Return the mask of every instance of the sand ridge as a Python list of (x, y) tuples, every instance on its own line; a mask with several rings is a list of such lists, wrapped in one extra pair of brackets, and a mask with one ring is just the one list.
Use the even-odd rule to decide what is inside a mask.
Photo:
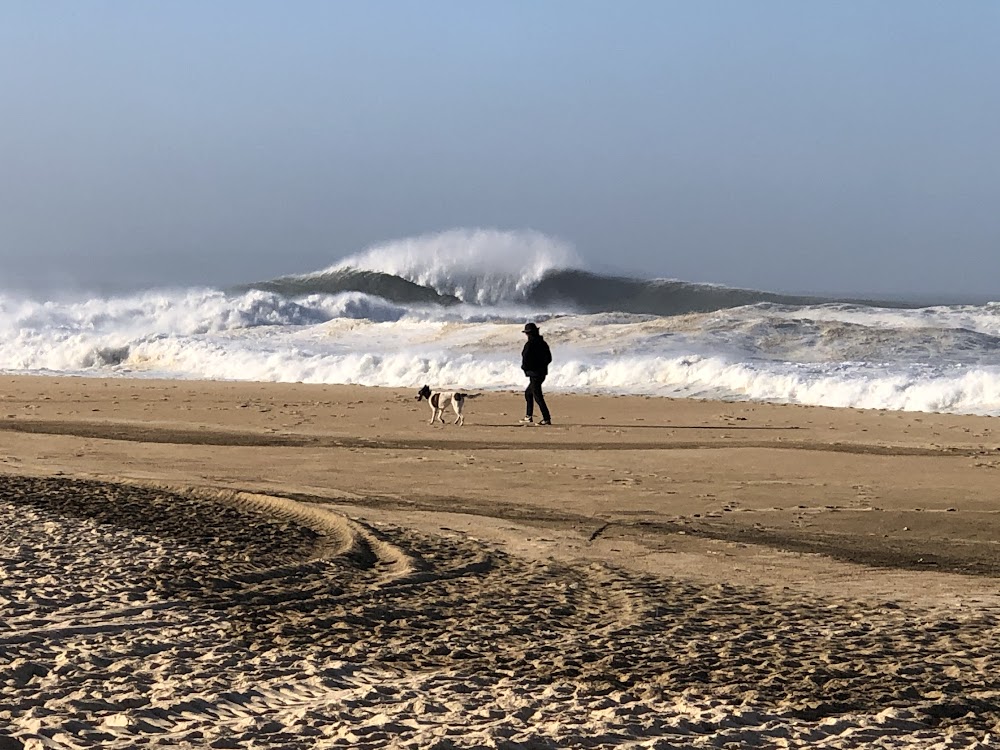
[[(841, 599), (779, 598), (751, 589), (642, 576), (598, 563), (584, 566), (526, 560), (456, 534), (432, 536), (401, 527), (333, 521), (334, 512), (277, 499), (174, 494), (159, 490), (62, 479), (3, 478), (4, 524), (5, 591), (21, 593), (5, 603), (6, 696), (15, 707), (2, 717), (21, 741), (47, 738), (65, 747), (197, 744), (222, 747), (261, 743), (292, 747), (477, 747), (487, 740), (534, 747), (719, 746), (727, 742), (858, 747), (877, 737), (883, 746), (910, 747), (942, 737), (966, 746), (990, 742), (999, 717), (993, 701), (1000, 684), (992, 643), (1000, 633), (996, 613), (923, 614), (887, 601), (880, 608)], [(348, 527), (378, 541), (324, 546), (317, 539), (328, 528), (338, 536)]]

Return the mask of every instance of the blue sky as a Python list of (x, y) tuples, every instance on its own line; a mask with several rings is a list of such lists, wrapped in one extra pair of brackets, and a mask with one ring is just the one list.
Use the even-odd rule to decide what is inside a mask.
[(377, 242), (460, 227), (538, 230), (571, 243), (593, 268), (785, 291), (1000, 297), (1000, 6), (997, 2), (687, 2), (653, 1), (369, 2), (24, 2), (0, 4), (0, 264), (0, 287), (226, 284), (315, 270)]

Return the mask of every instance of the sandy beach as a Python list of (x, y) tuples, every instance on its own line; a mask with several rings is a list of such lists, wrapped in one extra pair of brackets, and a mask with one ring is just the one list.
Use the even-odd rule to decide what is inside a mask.
[(997, 502), (1000, 441), (995, 418), (635, 397), (552, 394), (553, 427), (520, 426), (521, 394), (488, 392), (467, 403), (465, 426), (429, 425), (430, 410), (409, 391), (341, 386), (57, 377), (0, 378), (0, 747), (558, 748), (816, 747), (951, 748), (1000, 747), (1000, 585), (1000, 507)]

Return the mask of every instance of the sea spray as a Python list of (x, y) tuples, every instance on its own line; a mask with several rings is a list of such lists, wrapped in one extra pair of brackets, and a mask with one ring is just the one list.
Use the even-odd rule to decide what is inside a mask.
[(514, 232), (485, 229), (456, 229), (449, 231), (385, 243), (344, 259), (321, 273), (346, 270), (371, 271), (394, 275), (465, 302), (481, 305), (495, 305), (507, 302), (523, 302), (530, 290), (551, 271), (581, 267), (580, 259), (568, 244), (537, 232), (525, 231)]

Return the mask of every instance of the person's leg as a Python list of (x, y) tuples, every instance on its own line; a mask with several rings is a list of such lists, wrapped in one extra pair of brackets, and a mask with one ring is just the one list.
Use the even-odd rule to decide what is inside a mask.
[(526, 404), (526, 418), (530, 419), (533, 415), (533, 384), (534, 380), (532, 377), (524, 393)]
[(529, 388), (534, 401), (537, 402), (541, 412), (543, 421), (550, 421), (550, 414), (546, 404), (542, 390), (542, 384), (545, 378), (543, 377), (531, 377)]

